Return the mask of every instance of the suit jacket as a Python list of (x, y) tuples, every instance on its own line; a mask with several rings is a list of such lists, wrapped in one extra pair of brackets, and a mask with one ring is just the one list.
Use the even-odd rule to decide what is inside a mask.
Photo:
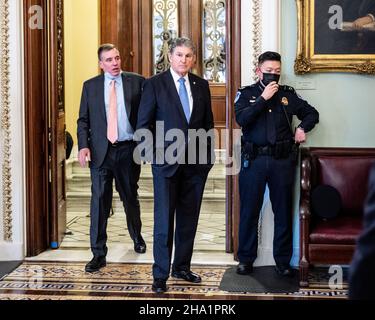
[(375, 164), (371, 171), (369, 183), (369, 190), (364, 210), (364, 228), (358, 240), (355, 253), (351, 264), (349, 276), (349, 297), (352, 299), (375, 299), (375, 294), (374, 290), (375, 286)]
[(366, 16), (367, 14), (371, 14), (375, 16), (375, 2), (372, 0), (362, 0), (362, 2), (359, 8), (359, 17)]
[[(77, 134), (79, 151), (84, 148), (89, 148), (91, 152), (91, 159), (90, 168), (99, 168), (102, 164), (106, 155), (108, 147), (107, 130), (107, 124), (104, 91), (104, 84), (105, 78), (103, 74), (86, 81), (83, 86), (78, 122)], [(130, 123), (134, 131), (137, 126), (137, 118), (142, 89), (144, 78), (137, 74), (127, 72), (123, 72), (122, 77), (124, 92), (124, 98), (127, 115)]]
[[(193, 74), (189, 73), (189, 79), (193, 100), (193, 108), (189, 124), (187, 121), (170, 69), (145, 81), (143, 91), (138, 117), (137, 129), (148, 129), (152, 131), (154, 138), (153, 151), (154, 155), (153, 164), (153, 170), (156, 171), (166, 177), (172, 176), (178, 168), (178, 163), (172, 164), (165, 162), (161, 164), (156, 163), (156, 156), (160, 151), (164, 156), (168, 147), (175, 142), (171, 141), (164, 141), (164, 146), (160, 149), (156, 147), (155, 143), (156, 133), (156, 121), (163, 121), (164, 128), (163, 133), (165, 138), (165, 133), (172, 129), (181, 129), (185, 137), (185, 143), (183, 147), (187, 149), (187, 137), (189, 129), (202, 129), (207, 132), (214, 127), (213, 113), (211, 107), (211, 98), (209, 86), (207, 81)], [(212, 166), (210, 163), (214, 161), (211, 156), (211, 141), (206, 142), (200, 141), (195, 150), (207, 147), (208, 163), (206, 164), (196, 165), (197, 170), (209, 170)], [(199, 159), (199, 153), (196, 158)]]

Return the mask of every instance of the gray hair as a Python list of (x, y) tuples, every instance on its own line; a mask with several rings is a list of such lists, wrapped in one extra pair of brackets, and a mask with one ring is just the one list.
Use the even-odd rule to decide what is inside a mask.
[(110, 43), (108, 43), (100, 45), (99, 49), (98, 50), (98, 58), (100, 62), (102, 58), (102, 53), (105, 52), (110, 51), (114, 49), (118, 50), (118, 49), (115, 45)]
[(197, 51), (196, 47), (194, 43), (191, 39), (184, 37), (180, 37), (172, 40), (172, 41), (169, 48), (169, 53), (172, 54), (177, 47), (181, 47), (183, 46), (189, 48), (193, 51), (194, 55), (196, 55)]

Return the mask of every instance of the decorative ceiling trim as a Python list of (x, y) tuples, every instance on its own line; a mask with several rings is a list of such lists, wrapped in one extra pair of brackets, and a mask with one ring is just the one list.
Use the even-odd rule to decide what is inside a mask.
[(1, 166), (1, 185), (2, 199), (3, 229), (3, 240), (11, 243), (13, 234), (12, 225), (12, 193), (11, 170), (11, 153), (10, 110), (10, 90), (9, 86), (10, 82), (9, 59), (9, 0), (0, 0), (0, 80), (0, 106), (1, 128), (1, 151), (3, 156)]
[(258, 78), (256, 74), (256, 70), (258, 65), (258, 58), (259, 56), (262, 52), (262, 4), (261, 0), (253, 0), (253, 10), (252, 14), (253, 20), (253, 35), (252, 39), (253, 53), (253, 79), (255, 83), (258, 79)]

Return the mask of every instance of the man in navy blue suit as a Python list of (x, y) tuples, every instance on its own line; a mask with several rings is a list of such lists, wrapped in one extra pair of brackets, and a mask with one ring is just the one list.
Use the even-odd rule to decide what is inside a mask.
[(349, 276), (349, 295), (350, 299), (361, 300), (375, 299), (375, 295), (374, 291), (375, 285), (375, 165), (371, 169), (369, 184), (369, 190), (364, 210), (364, 228), (358, 240), (356, 250), (351, 264)]
[[(154, 185), (154, 261), (153, 270), (154, 282), (152, 288), (155, 293), (164, 293), (167, 289), (166, 282), (170, 274), (173, 239), (174, 235), (175, 247), (174, 258), (172, 268), (172, 277), (195, 283), (201, 282), (200, 276), (192, 272), (190, 267), (202, 198), (207, 176), (214, 160), (211, 146), (215, 145), (210, 139), (200, 140), (197, 146), (189, 136), (189, 131), (200, 130), (206, 133), (210, 131), (214, 126), (209, 85), (207, 81), (189, 72), (195, 63), (196, 55), (196, 48), (190, 39), (184, 38), (176, 38), (170, 46), (169, 59), (172, 68), (145, 81), (139, 111), (137, 129), (147, 129), (152, 131), (154, 139), (152, 168)], [(164, 140), (165, 134), (179, 131), (184, 139), (182, 143), (177, 140), (169, 141)], [(208, 155), (205, 162), (193, 163), (188, 160), (195, 157), (199, 159), (199, 153), (203, 151)], [(158, 141), (157, 132), (160, 125), (163, 129), (163, 141)], [(173, 145), (177, 146), (175, 152), (169, 152)], [(174, 231), (174, 220), (176, 216), (176, 226)]]

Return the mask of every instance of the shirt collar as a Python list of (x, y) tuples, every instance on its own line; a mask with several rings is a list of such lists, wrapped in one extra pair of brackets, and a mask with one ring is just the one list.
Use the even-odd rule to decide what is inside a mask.
[[(170, 69), (171, 73), (175, 83), (177, 83), (180, 78), (182, 77), (176, 73), (171, 67)], [(188, 72), (183, 78), (187, 81), (185, 82), (186, 84), (189, 80), (189, 79)]]
[(117, 82), (119, 82), (121, 78), (122, 72), (120, 72), (120, 74), (116, 77), (115, 77), (109, 73), (107, 72), (106, 71), (104, 75), (106, 79), (110, 81), (115, 80)]

